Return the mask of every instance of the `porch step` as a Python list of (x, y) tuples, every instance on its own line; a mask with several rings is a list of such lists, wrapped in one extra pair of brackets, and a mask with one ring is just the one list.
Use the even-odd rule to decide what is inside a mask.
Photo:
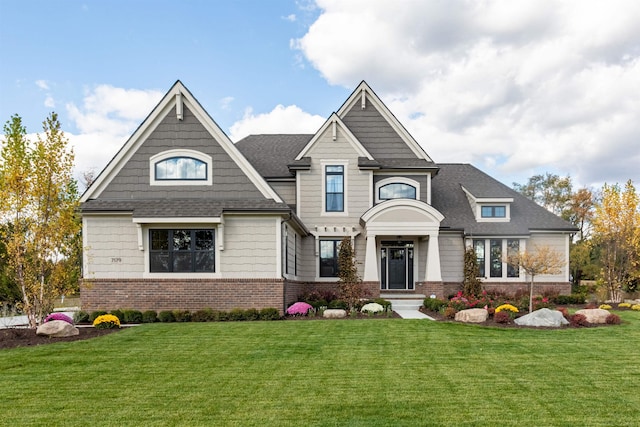
[(425, 297), (424, 295), (411, 293), (412, 294), (390, 293), (381, 293), (380, 297), (385, 299), (391, 302), (394, 311), (403, 310), (418, 310), (423, 303)]

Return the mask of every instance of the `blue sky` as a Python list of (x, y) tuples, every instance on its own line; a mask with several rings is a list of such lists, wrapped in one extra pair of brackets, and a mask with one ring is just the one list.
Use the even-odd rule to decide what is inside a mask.
[(590, 1), (490, 0), (485, 2), (424, 0), (384, 1), (369, 0), (231, 1), (107, 1), (85, 0), (14, 1), (0, 0), (0, 65), (0, 118), (4, 124), (15, 112), (21, 116), (30, 133), (38, 132), (47, 113), (56, 111), (75, 150), (77, 171), (102, 168), (176, 80), (180, 79), (233, 141), (251, 133), (288, 132), (314, 132), (364, 78), (436, 162), (470, 162), (509, 185), (545, 171), (572, 176), (577, 186), (640, 180), (640, 2), (633, 0)]

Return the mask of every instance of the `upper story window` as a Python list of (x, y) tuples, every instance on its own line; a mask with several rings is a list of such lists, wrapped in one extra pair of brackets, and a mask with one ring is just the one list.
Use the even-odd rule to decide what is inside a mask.
[(325, 212), (344, 212), (344, 165), (327, 165), (325, 168)]
[(392, 199), (405, 198), (412, 199), (416, 199), (416, 187), (405, 183), (391, 183), (379, 187), (378, 192), (378, 198), (380, 201)]
[(420, 184), (418, 181), (405, 177), (390, 177), (378, 181), (375, 186), (375, 199), (376, 203), (382, 202), (387, 200), (404, 198), (409, 199), (420, 200)]
[(506, 218), (506, 207), (503, 205), (486, 205), (481, 207), (481, 218)]
[(155, 163), (155, 180), (206, 180), (208, 175), (207, 164), (204, 162), (194, 158), (188, 157), (172, 157)]
[(149, 162), (150, 174), (150, 184), (167, 186), (172, 185), (212, 185), (212, 180), (211, 174), (212, 168), (212, 159), (209, 155), (194, 150), (182, 149), (173, 149), (157, 154), (151, 157)]

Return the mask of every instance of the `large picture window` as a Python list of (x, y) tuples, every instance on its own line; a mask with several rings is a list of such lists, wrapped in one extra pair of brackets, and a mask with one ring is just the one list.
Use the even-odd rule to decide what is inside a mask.
[(508, 264), (503, 258), (503, 254), (510, 256), (517, 254), (519, 250), (520, 243), (519, 239), (473, 239), (473, 246), (478, 264), (478, 270), (479, 277), (502, 278), (519, 278), (519, 267)]
[(215, 272), (215, 234), (213, 229), (150, 229), (149, 272)]
[(338, 277), (338, 255), (340, 244), (340, 240), (319, 240), (319, 246), (320, 258), (319, 273), (320, 277)]
[(325, 166), (325, 210), (328, 212), (344, 212), (344, 166)]

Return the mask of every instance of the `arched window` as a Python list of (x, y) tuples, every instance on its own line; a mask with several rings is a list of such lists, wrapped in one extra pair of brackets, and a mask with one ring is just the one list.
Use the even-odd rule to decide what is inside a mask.
[(177, 185), (212, 185), (212, 179), (211, 175), (212, 169), (212, 157), (206, 154), (198, 151), (186, 149), (174, 149), (156, 154), (149, 159), (149, 163), (150, 181), (151, 185), (162, 185), (166, 186)]
[(171, 157), (155, 163), (155, 180), (207, 180), (208, 171), (207, 164), (204, 162), (195, 158), (189, 157)]
[(379, 187), (379, 191), (378, 196), (379, 200), (385, 200), (403, 198), (416, 199), (416, 188), (411, 185), (403, 183), (391, 183), (383, 186)]

